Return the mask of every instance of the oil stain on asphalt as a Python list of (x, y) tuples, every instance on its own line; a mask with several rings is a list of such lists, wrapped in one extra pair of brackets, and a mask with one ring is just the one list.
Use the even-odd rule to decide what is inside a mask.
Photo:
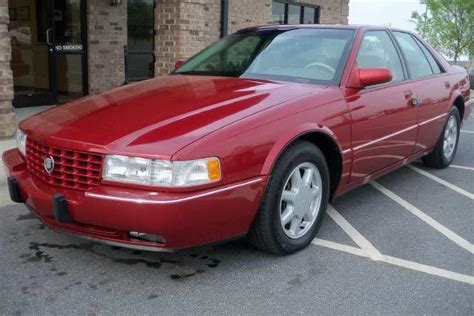
[[(184, 260), (177, 260), (166, 258), (159, 258), (156, 260), (151, 260), (135, 257), (142, 255), (142, 252), (136, 250), (128, 252), (136, 258), (120, 258), (101, 252), (97, 251), (96, 246), (102, 247), (93, 243), (69, 244), (42, 243), (34, 242), (30, 242), (29, 249), (32, 253), (26, 253), (19, 256), (23, 259), (22, 263), (38, 262), (42, 261), (46, 263), (54, 263), (54, 257), (46, 252), (49, 249), (62, 250), (71, 249), (90, 253), (109, 260), (115, 263), (132, 266), (141, 264), (149, 268), (159, 269), (165, 264), (169, 265), (172, 267), (195, 266), (196, 264), (202, 267), (203, 265), (209, 268), (217, 268), (221, 262), (220, 260), (206, 255), (202, 255), (194, 253), (189, 256), (193, 262), (187, 262), (186, 256), (178, 255)], [(183, 280), (199, 274), (205, 273), (207, 271), (201, 267), (194, 269), (185, 269), (187, 272), (169, 274), (170, 280)], [(62, 277), (69, 274), (65, 271), (60, 271), (55, 274)], [(110, 248), (118, 252), (123, 250), (128, 251), (128, 250), (115, 246)], [(93, 284), (87, 284), (93, 290), (97, 289), (97, 285)], [(49, 270), (55, 272), (58, 268), (54, 267)], [(26, 216), (21, 218), (26, 218)]]

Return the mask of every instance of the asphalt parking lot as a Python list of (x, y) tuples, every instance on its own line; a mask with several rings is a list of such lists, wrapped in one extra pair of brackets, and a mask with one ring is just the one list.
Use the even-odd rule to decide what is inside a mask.
[(289, 314), (469, 314), (473, 314), (474, 185), (474, 116), (463, 128), (457, 155), (452, 167), (444, 170), (425, 169), (419, 162), (398, 170), (334, 200), (319, 234), (310, 247), (292, 256), (276, 257), (252, 249), (244, 241), (174, 254), (149, 253), (99, 245), (60, 235), (46, 228), (21, 205), (3, 205), (0, 209), (0, 314), (191, 314)]

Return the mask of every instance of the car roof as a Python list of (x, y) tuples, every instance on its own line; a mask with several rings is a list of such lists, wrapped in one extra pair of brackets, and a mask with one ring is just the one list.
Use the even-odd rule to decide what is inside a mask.
[(238, 33), (245, 32), (253, 31), (276, 30), (283, 30), (302, 29), (306, 28), (309, 29), (313, 28), (348, 29), (352, 30), (367, 29), (382, 29), (395, 31), (399, 31), (409, 33), (413, 33), (406, 30), (395, 28), (388, 27), (384, 26), (370, 25), (346, 24), (290, 24), (280, 25), (270, 24), (268, 25), (263, 25), (250, 27), (239, 30)]

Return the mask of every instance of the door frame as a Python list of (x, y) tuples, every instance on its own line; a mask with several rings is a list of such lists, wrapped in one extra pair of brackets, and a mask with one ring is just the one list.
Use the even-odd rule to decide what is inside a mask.
[(80, 7), (81, 33), (81, 38), (82, 50), (79, 52), (68, 51), (70, 52), (59, 52), (56, 50), (57, 44), (55, 36), (56, 30), (54, 20), (55, 5), (55, 0), (46, 0), (46, 13), (47, 27), (46, 31), (50, 35), (46, 34), (48, 49), (48, 59), (49, 65), (48, 69), (49, 73), (49, 92), (41, 94), (34, 94), (16, 95), (14, 92), (13, 107), (18, 108), (46, 105), (58, 105), (57, 59), (56, 58), (61, 55), (81, 55), (82, 87), (82, 95), (88, 95), (89, 91), (88, 82), (88, 55), (87, 8), (87, 0), (81, 0)]

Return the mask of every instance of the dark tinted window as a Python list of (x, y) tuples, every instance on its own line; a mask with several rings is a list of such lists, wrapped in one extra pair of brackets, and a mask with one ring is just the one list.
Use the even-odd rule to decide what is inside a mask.
[(392, 81), (400, 81), (404, 79), (402, 64), (395, 47), (387, 32), (383, 31), (370, 31), (365, 33), (357, 56), (357, 60), (359, 68), (375, 68), (382, 67), (390, 69), (393, 77)]
[(272, 2), (272, 22), (275, 24), (315, 24), (319, 23), (318, 18), (318, 13), (319, 8), (315, 6), (311, 6), (292, 3), (294, 1), (288, 0), (276, 0)]
[(419, 45), (418, 45), (410, 34), (401, 32), (395, 32), (393, 33), (397, 40), (406, 59), (407, 64), (410, 77), (415, 79), (418, 78), (428, 76), (433, 74), (430, 64), (428, 60)]
[(277, 2), (273, 2), (272, 13), (273, 19), (273, 23), (276, 24), (284, 24), (285, 22), (285, 4), (283, 3)]
[(303, 20), (303, 24), (312, 24), (316, 23), (316, 8), (306, 7), (304, 9)]
[(154, 77), (154, 8), (154, 0), (128, 0), (128, 40), (126, 68), (127, 81), (138, 81)]
[(301, 22), (301, 6), (293, 5), (289, 5), (288, 8), (288, 24), (300, 24)]

